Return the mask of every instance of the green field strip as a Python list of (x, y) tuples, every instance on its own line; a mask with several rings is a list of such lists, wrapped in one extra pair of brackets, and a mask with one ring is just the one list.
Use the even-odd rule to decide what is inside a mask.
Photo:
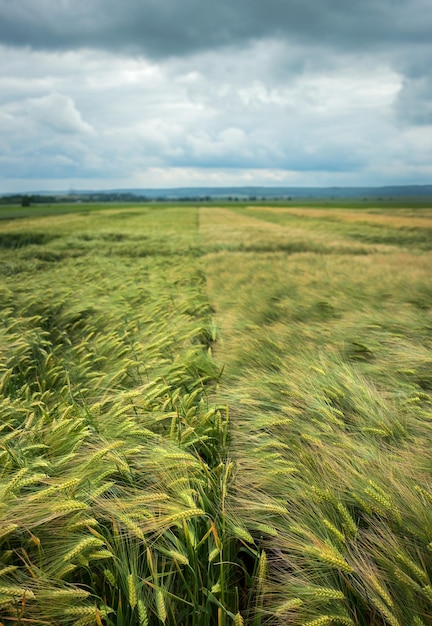
[(0, 457), (1, 620), (5, 623), (94, 624), (231, 624), (254, 591), (254, 580), (245, 581), (246, 559), (254, 561), (256, 551), (239, 519), (225, 508), (234, 465), (227, 458), (229, 411), (211, 401), (220, 372), (211, 357), (213, 326), (198, 249), (196, 209), (166, 209), (162, 211), (120, 211), (6, 222), (1, 229), (0, 263), (2, 268), (0, 354)]

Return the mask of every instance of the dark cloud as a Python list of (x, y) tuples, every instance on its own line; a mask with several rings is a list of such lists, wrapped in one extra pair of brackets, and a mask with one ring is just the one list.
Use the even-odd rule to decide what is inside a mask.
[(153, 57), (179, 56), (201, 50), (230, 45), (237, 45), (261, 38), (285, 38), (294, 41), (346, 49), (380, 48), (390, 42), (429, 42), (432, 17), (432, 3), (428, 0), (322, 0), (220, 0), (216, 2), (203, 2), (198, 0), (104, 0), (0, 0), (0, 42), (8, 45), (27, 46), (38, 49), (53, 49), (64, 50), (80, 47), (133, 51)]

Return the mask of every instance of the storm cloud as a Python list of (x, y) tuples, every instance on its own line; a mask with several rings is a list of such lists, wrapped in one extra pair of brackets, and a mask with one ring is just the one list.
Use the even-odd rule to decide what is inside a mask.
[(240, 45), (254, 40), (266, 38), (280, 38), (307, 44), (327, 45), (335, 49), (360, 50), (370, 47), (381, 49), (390, 43), (424, 43), (429, 46), (432, 17), (432, 4), (427, 0), (319, 0), (268, 0), (264, 3), (260, 0), (221, 0), (217, 2), (204, 2), (197, 0), (124, 0), (120, 3), (114, 0), (22, 0), (16, 1), (2, 0), (0, 7), (0, 40), (11, 45), (22, 45), (40, 49), (68, 50), (83, 47), (140, 52), (154, 58), (183, 55), (228, 45)]
[(430, 77), (432, 4), (429, 0), (313, 0), (236, 0), (204, 3), (197, 0), (91, 0), (0, 0), (0, 191), (42, 188), (141, 186), (207, 184), (373, 184), (430, 182), (432, 171), (432, 81)]

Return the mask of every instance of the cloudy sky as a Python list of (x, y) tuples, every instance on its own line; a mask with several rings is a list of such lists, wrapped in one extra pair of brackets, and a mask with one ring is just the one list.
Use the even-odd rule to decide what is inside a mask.
[(47, 189), (249, 185), (364, 185), (432, 183), (432, 0), (423, 0), (99, 0), (0, 0), (0, 193)]

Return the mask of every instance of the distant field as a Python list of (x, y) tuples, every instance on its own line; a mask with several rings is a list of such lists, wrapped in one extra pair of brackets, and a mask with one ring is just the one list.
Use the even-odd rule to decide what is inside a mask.
[(179, 206), (167, 205), (81, 205), (0, 209), (0, 624), (130, 626), (282, 625), (425, 626), (432, 624), (432, 471), (430, 449), (432, 430), (432, 208), (427, 206), (277, 206), (246, 203)]

